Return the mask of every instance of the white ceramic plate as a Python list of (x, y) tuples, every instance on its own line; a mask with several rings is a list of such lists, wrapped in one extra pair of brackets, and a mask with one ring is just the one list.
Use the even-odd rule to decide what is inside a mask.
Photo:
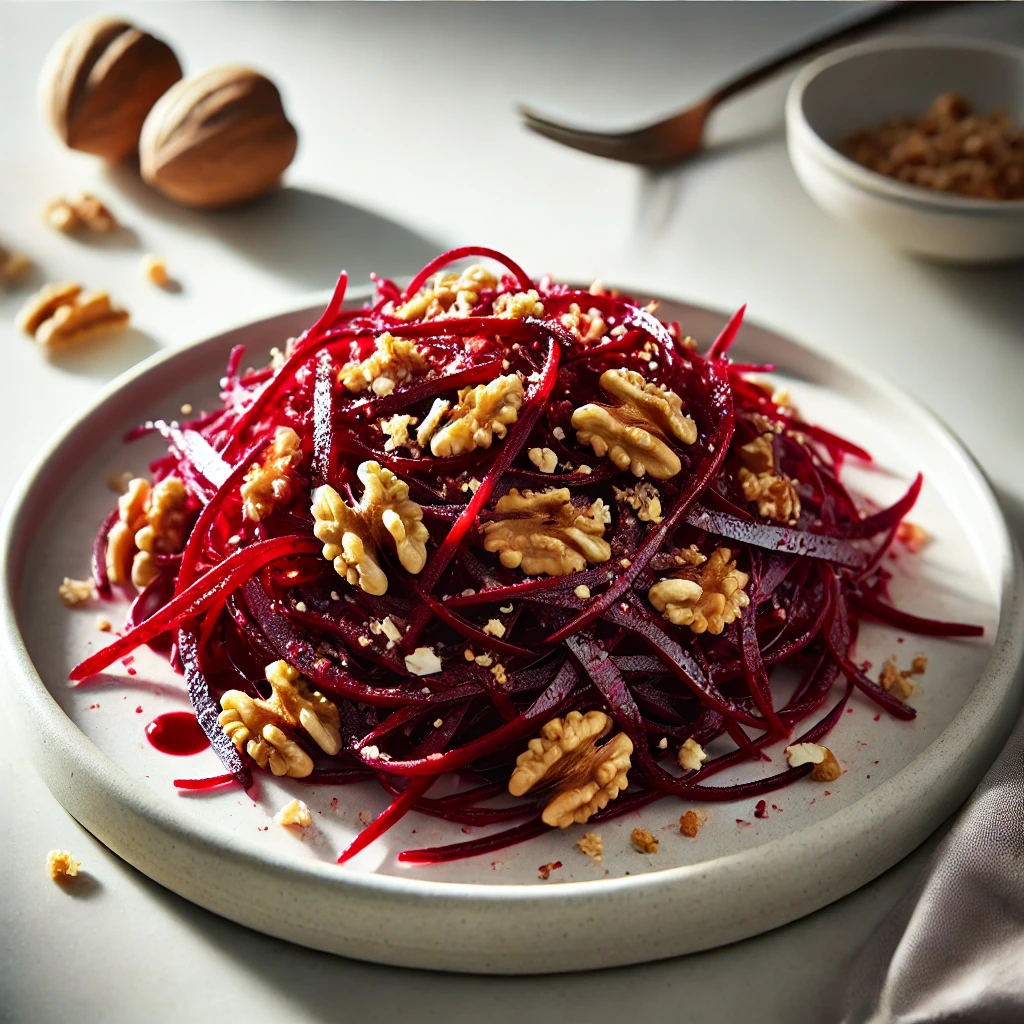
[[(66, 682), (69, 667), (110, 638), (96, 629), (97, 614), (118, 618), (109, 608), (65, 609), (55, 593), (63, 575), (86, 577), (94, 528), (115, 500), (105, 480), (125, 468), (141, 473), (160, 447), (148, 439), (127, 448), (119, 441), (126, 429), (150, 417), (174, 418), (183, 402), (209, 409), (230, 347), (245, 342), (254, 363), (313, 320), (321, 307), (309, 305), (152, 359), (118, 380), (93, 409), (53, 444), (19, 487), (6, 519), (3, 650), (42, 777), (65, 807), (111, 849), (161, 884), (226, 918), (313, 947), (397, 965), (496, 973), (545, 972), (624, 964), (689, 952), (740, 939), (795, 919), (855, 889), (901, 859), (959, 805), (989, 765), (1015, 717), (1021, 691), (1015, 682), (1022, 646), (1019, 560), (990, 489), (964, 450), (932, 416), (883, 381), (752, 325), (742, 328), (736, 356), (774, 362), (807, 417), (858, 440), (876, 454), (879, 469), (850, 468), (849, 481), (880, 504), (897, 498), (919, 467), (928, 481), (913, 516), (936, 538), (919, 556), (902, 554), (889, 563), (894, 598), (920, 614), (983, 623), (987, 634), (979, 641), (927, 640), (865, 626), (856, 655), (877, 665), (893, 653), (905, 664), (919, 651), (931, 659), (914, 701), (920, 715), (912, 725), (895, 721), (856, 695), (829, 741), (847, 772), (828, 787), (804, 780), (769, 797), (767, 819), (754, 818), (754, 799), (708, 806), (709, 819), (696, 840), (680, 837), (677, 822), (686, 805), (670, 798), (601, 826), (605, 862), (599, 867), (573, 848), (582, 827), (554, 833), (500, 852), (443, 866), (411, 869), (396, 863), (397, 850), (466, 839), (459, 827), (414, 813), (344, 868), (333, 863), (337, 853), (386, 799), (375, 785), (328, 788), (260, 777), (255, 801), (234, 788), (200, 796), (176, 795), (170, 780), (221, 773), (212, 751), (178, 759), (159, 753), (147, 743), (143, 727), (161, 711), (188, 708), (181, 680), (148, 648), (136, 653), (133, 676), (120, 666), (102, 681), (73, 689)], [(660, 311), (706, 344), (724, 322), (717, 313), (664, 301)], [(310, 804), (316, 824), (303, 841), (273, 823), (273, 814), (294, 794)], [(658, 854), (642, 856), (628, 841), (634, 826), (648, 827), (661, 841)], [(780, 770), (781, 747), (768, 767), (747, 766), (713, 780), (723, 785)], [(559, 861), (546, 883), (539, 879), (538, 866)]]

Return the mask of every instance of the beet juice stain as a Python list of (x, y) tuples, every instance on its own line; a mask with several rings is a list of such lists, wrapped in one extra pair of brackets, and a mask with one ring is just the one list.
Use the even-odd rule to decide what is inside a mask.
[(146, 736), (153, 747), (161, 752), (178, 756), (195, 754), (209, 746), (209, 740), (203, 732), (194, 714), (190, 712), (177, 711), (164, 713), (158, 716), (145, 727)]

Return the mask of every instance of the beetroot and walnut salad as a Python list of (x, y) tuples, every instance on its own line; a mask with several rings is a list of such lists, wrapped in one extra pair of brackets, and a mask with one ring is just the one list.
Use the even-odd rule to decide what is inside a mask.
[[(439, 848), (403, 851), (400, 860), (427, 864), (490, 851), (572, 823), (597, 822), (667, 795), (701, 803), (768, 793), (813, 771), (815, 758), (741, 786), (709, 785), (712, 775), (761, 753), (776, 738), (814, 746), (836, 723), (854, 686), (898, 718), (913, 718), (914, 709), (865, 676), (850, 658), (859, 616), (938, 636), (978, 636), (978, 628), (918, 618), (887, 603), (880, 561), (921, 488), (920, 476), (890, 509), (865, 513), (838, 478), (845, 457), (870, 458), (854, 444), (806, 422), (727, 355), (742, 309), (706, 353), (649, 307), (595, 284), (588, 291), (530, 277), (512, 261), (487, 248), (447, 252), (422, 270), (405, 290), (378, 278), (373, 306), (343, 311), (345, 275), (321, 318), (263, 369), (239, 373), (242, 351), (232, 352), (219, 409), (185, 424), (150, 423), (168, 442), (148, 481), (134, 480), (97, 536), (93, 577), (102, 595), (123, 584), (138, 590), (125, 634), (72, 671), (74, 681), (94, 675), (141, 644), (172, 637), (171, 662), (184, 673), (195, 712), (228, 774), (182, 786), (251, 785), (253, 766), (323, 785), (375, 778), (394, 799), (338, 859), (347, 859), (412, 810), (468, 825), (508, 825), (498, 833)], [(784, 704), (775, 700), (768, 672), (780, 665), (799, 671), (799, 685)], [(460, 782), (453, 795), (430, 796), (432, 783), (453, 772)], [(447, 269), (467, 257), (487, 258), (502, 269)], [(721, 736), (732, 751), (708, 760), (703, 747)]]

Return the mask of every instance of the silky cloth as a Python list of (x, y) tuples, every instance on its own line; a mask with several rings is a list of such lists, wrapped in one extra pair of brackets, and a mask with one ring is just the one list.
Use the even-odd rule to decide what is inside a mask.
[(932, 858), (916, 888), (904, 898), (881, 925), (855, 962), (847, 995), (843, 1024), (921, 1024), (933, 1022), (964, 1024), (1020, 1024), (1024, 1023), (1024, 718)]

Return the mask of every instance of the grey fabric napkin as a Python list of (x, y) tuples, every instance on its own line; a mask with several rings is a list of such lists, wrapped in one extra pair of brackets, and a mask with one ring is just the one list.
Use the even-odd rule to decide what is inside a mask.
[(881, 925), (855, 963), (846, 999), (844, 1024), (921, 1024), (933, 1022), (964, 1024), (1020, 1024), (1024, 1021), (1024, 718), (933, 857), (919, 882)]

